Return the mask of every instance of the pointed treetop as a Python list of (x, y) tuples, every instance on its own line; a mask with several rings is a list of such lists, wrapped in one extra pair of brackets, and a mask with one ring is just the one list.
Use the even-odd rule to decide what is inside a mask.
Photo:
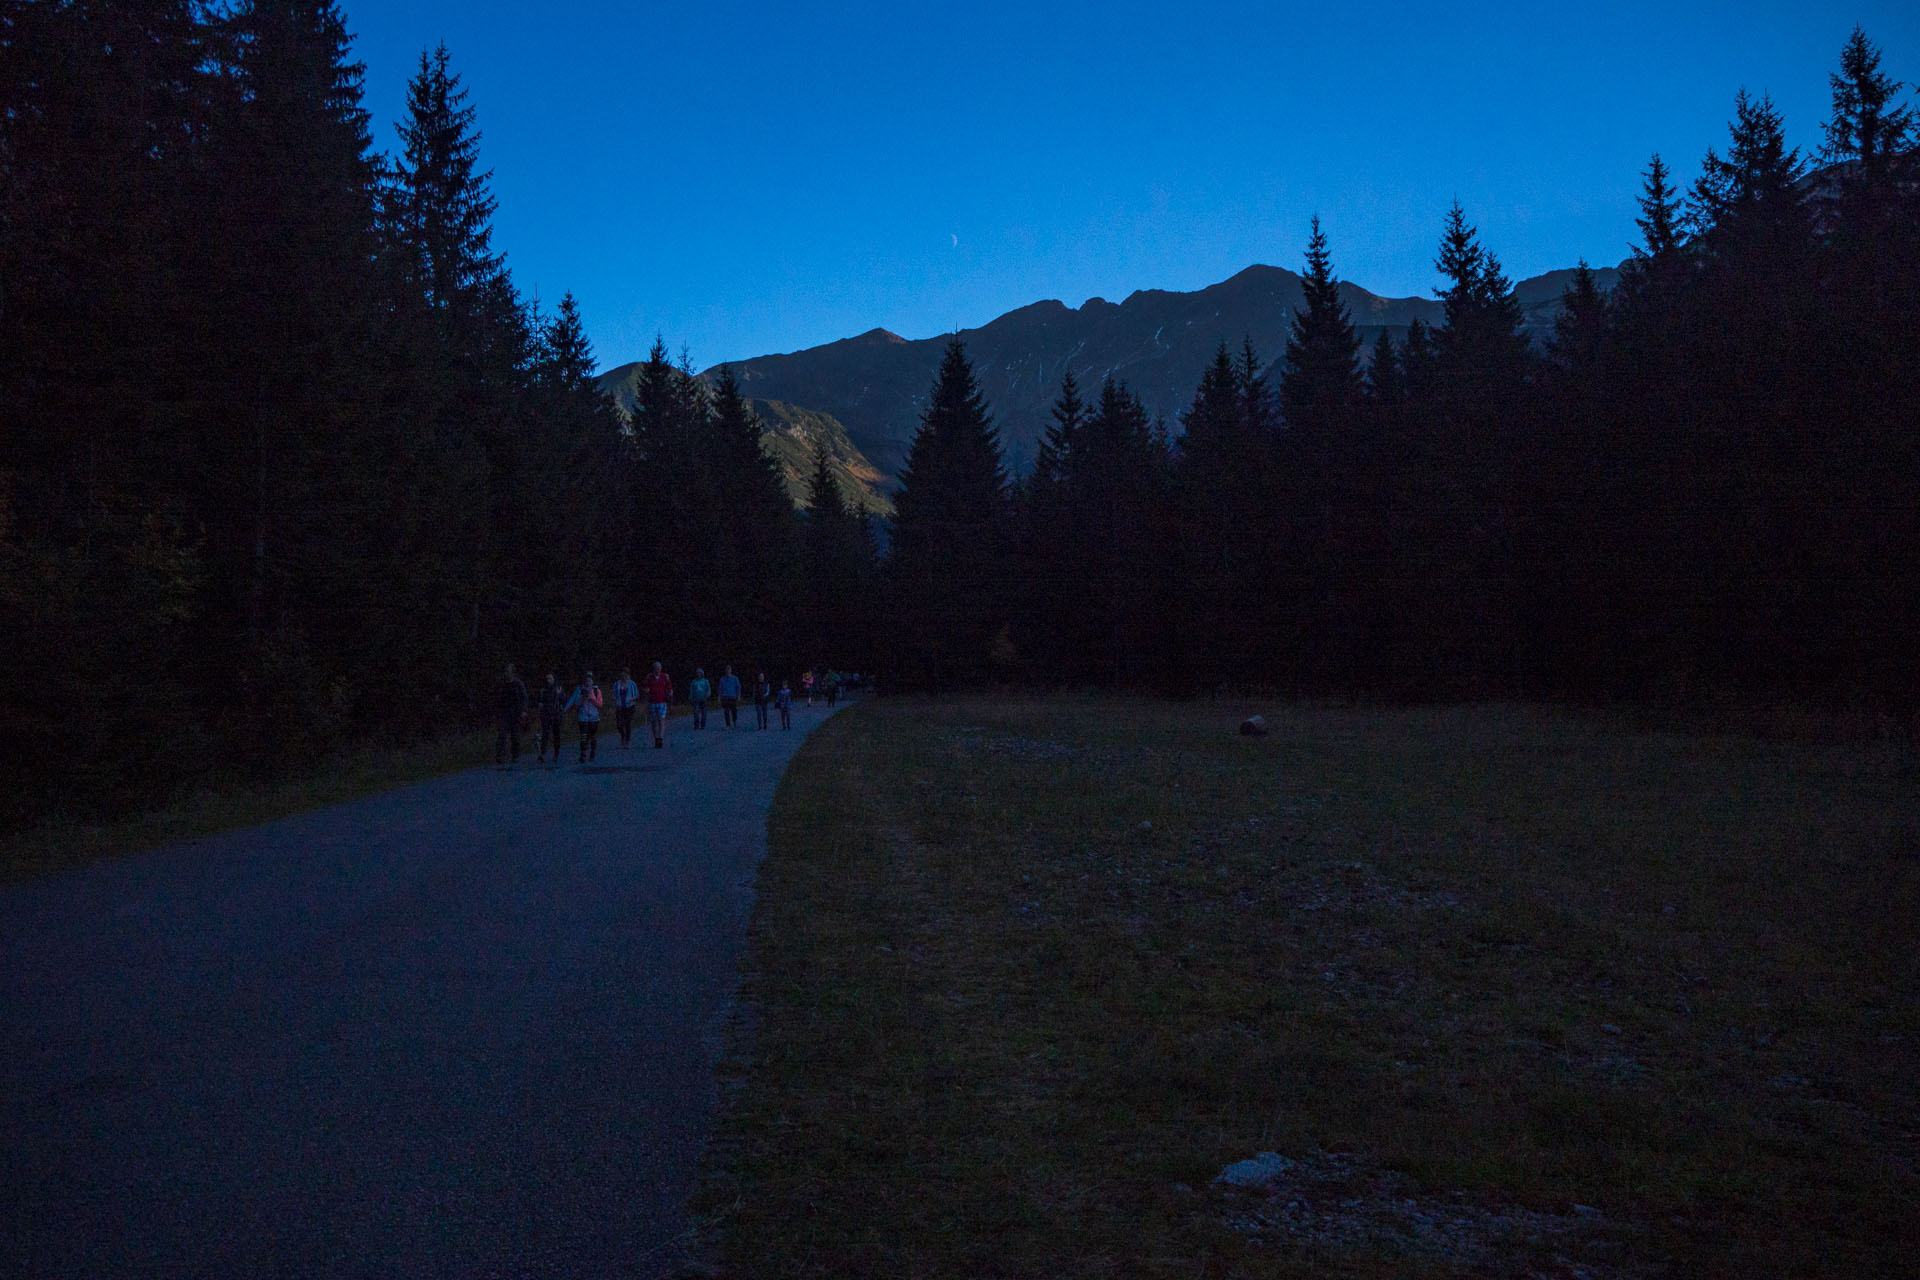
[(444, 43), (422, 53), (418, 71), (408, 85), (406, 114), (397, 126), (403, 145), (398, 168), (400, 237), (407, 245), (428, 298), (435, 306), (450, 306), (456, 298), (492, 281), (502, 273), (503, 259), (491, 250), (491, 220), (496, 203), (488, 188), (491, 172), (478, 170), (479, 132), (474, 126), (476, 115), (458, 75), (451, 70), (450, 55)]
[(1312, 220), (1303, 285), (1305, 308), (1293, 316), (1279, 388), (1282, 411), (1290, 427), (1321, 431), (1335, 427), (1357, 401), (1361, 385), (1358, 357), (1360, 341), (1334, 278), (1327, 238), (1316, 215)]
[(1840, 72), (1831, 75), (1832, 117), (1825, 125), (1824, 157), (1831, 161), (1859, 161), (1869, 182), (1893, 159), (1906, 155), (1915, 145), (1915, 116), (1911, 106), (1894, 104), (1905, 85), (1880, 72), (1881, 51), (1857, 25), (1842, 50)]
[(816, 517), (851, 516), (845, 495), (832, 470), (830, 452), (824, 439), (816, 441), (813, 453), (813, 470), (809, 480), (808, 508)]
[(1691, 212), (1697, 227), (1707, 231), (1764, 207), (1777, 211), (1781, 206), (1799, 203), (1794, 185), (1805, 169), (1797, 149), (1786, 147), (1783, 118), (1769, 96), (1754, 98), (1743, 88), (1736, 96), (1736, 119), (1730, 124), (1730, 146), (1725, 158), (1710, 147), (1692, 192)]
[(1075, 437), (1086, 418), (1087, 408), (1079, 393), (1077, 381), (1069, 367), (1063, 374), (1060, 393), (1051, 410), (1052, 424), (1044, 431), (1037, 454), (1032, 483), (1037, 489), (1043, 489), (1059, 479), (1061, 465), (1072, 450)]
[(1682, 206), (1678, 193), (1670, 181), (1670, 174), (1660, 155), (1655, 152), (1643, 176), (1643, 189), (1638, 201), (1640, 214), (1635, 220), (1645, 243), (1634, 248), (1635, 256), (1663, 259), (1679, 249)]

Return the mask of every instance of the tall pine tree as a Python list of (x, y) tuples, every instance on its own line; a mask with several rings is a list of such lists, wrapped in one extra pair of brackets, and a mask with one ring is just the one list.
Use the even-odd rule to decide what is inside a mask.
[(1336, 431), (1350, 426), (1360, 398), (1359, 338), (1334, 276), (1326, 237), (1315, 215), (1306, 256), (1307, 271), (1303, 279), (1304, 307), (1293, 316), (1279, 387), (1280, 408), (1290, 434), (1312, 441), (1306, 451), (1324, 456)]
[(1003, 631), (1007, 623), (1007, 485), (998, 436), (960, 339), (948, 343), (900, 478), (893, 525), (890, 589), (895, 629), (894, 661), (898, 680), (938, 687), (984, 678), (1004, 660)]

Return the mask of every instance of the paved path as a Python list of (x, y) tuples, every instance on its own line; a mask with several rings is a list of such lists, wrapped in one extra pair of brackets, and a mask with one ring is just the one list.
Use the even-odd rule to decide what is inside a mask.
[(650, 1276), (671, 1270), (714, 1091), (713, 1073), (774, 787), (790, 756), (825, 710), (796, 708), (794, 732), (672, 728), (668, 750), (601, 744), (597, 768), (475, 770), (282, 821), (0, 890), (0, 1276)]

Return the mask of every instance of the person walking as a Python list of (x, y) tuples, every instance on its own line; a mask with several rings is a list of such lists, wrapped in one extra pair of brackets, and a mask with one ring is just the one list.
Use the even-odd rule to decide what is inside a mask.
[(597, 735), (604, 696), (594, 680), (593, 673), (589, 670), (584, 676), (582, 683), (572, 692), (563, 710), (578, 708), (578, 718), (580, 763), (585, 764), (597, 756)]
[(772, 690), (765, 673), (761, 672), (757, 677), (754, 692), (754, 699), (758, 729), (764, 730), (768, 728), (768, 710), (772, 695)]
[(561, 717), (566, 700), (564, 692), (557, 683), (556, 674), (549, 672), (537, 697), (540, 726), (536, 739), (537, 757), (541, 763), (545, 763), (547, 747), (552, 747), (554, 763), (558, 762)]
[(670, 676), (665, 673), (661, 663), (656, 660), (645, 682), (645, 688), (648, 707), (648, 722), (653, 735), (655, 749), (665, 747), (665, 729), (674, 690)]
[[(517, 675), (515, 666), (509, 662), (505, 669), (505, 677), (496, 694), (496, 711), (499, 723), (496, 747), (496, 764), (517, 763), (520, 752), (520, 729), (529, 705), (528, 692), (524, 683)], [(511, 762), (507, 755), (511, 744)]]
[(813, 673), (810, 669), (803, 673), (801, 680), (808, 706), (812, 707), (815, 682)]
[(632, 680), (630, 668), (622, 668), (621, 677), (612, 688), (616, 709), (616, 727), (623, 748), (630, 748), (635, 711), (640, 695), (639, 686)]
[(775, 704), (778, 709), (783, 730), (790, 730), (792, 726), (791, 709), (793, 695), (789, 683), (784, 680), (775, 698)]
[(705, 677), (703, 668), (696, 668), (695, 677), (689, 687), (689, 696), (692, 706), (693, 729), (702, 730), (706, 727), (707, 715), (707, 703), (712, 695), (712, 687), (710, 681)]
[(733, 669), (729, 664), (719, 683), (719, 694), (723, 718), (723, 726), (729, 728), (736, 727), (738, 716), (738, 705), (741, 695), (741, 681), (735, 674)]
[(837, 697), (842, 681), (840, 673), (830, 668), (825, 674), (822, 679), (827, 707), (831, 709), (837, 705)]

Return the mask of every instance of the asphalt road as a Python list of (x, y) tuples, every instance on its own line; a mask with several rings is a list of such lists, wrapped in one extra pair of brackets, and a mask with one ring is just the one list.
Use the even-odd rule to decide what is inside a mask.
[(597, 768), (535, 769), (469, 771), (253, 829), (134, 856), (0, 891), (0, 1276), (648, 1276), (669, 1273), (680, 1260), (687, 1198), (715, 1096), (714, 1073), (774, 787), (792, 753), (825, 710), (800, 708), (792, 732), (671, 728), (669, 749), (653, 750), (641, 724), (631, 751), (602, 739)]

